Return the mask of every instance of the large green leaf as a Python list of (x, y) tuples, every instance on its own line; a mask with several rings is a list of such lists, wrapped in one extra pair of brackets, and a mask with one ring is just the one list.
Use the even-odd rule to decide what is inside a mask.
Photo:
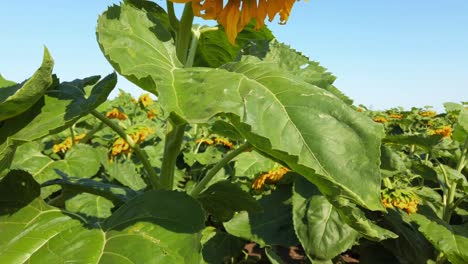
[(323, 261), (331, 259), (350, 248), (355, 242), (358, 237), (358, 232), (353, 229), (342, 220), (340, 215), (333, 206), (317, 189), (316, 187), (302, 177), (298, 177), (294, 183), (293, 196), (293, 220), (296, 233), (308, 257), (312, 260), (319, 260)]
[(189, 122), (205, 122), (215, 115), (221, 113), (231, 113), (240, 120), (235, 125), (257, 149), (286, 163), (292, 169), (298, 172), (318, 186), (321, 192), (329, 196), (338, 196), (347, 198), (364, 207), (374, 210), (383, 210), (380, 200), (380, 177), (379, 172), (380, 140), (383, 135), (383, 128), (352, 109), (331, 93), (308, 83), (301, 78), (291, 75), (270, 62), (263, 63), (253, 58), (229, 65), (225, 69), (197, 68), (184, 68), (176, 58), (175, 51), (168, 29), (157, 23), (158, 17), (129, 5), (124, 4), (120, 7), (113, 6), (99, 18), (97, 33), (98, 40), (105, 56), (120, 73), (144, 89), (159, 95), (159, 100), (166, 114), (175, 113)]
[(260, 206), (254, 198), (248, 193), (244, 191), (238, 186), (228, 181), (220, 181), (210, 186), (197, 197), (197, 198), (202, 204), (206, 211), (210, 213), (218, 220), (223, 222), (231, 219), (235, 212), (244, 211), (254, 212), (262, 210)]
[(384, 215), (384, 225), (400, 236), (395, 239), (389, 239), (381, 242), (383, 246), (395, 256), (401, 264), (425, 263), (433, 257), (433, 247), (417, 229), (417, 226), (411, 224), (410, 216), (407, 213), (400, 210), (389, 209), (387, 214)]
[(468, 225), (450, 225), (438, 218), (425, 216), (420, 214), (413, 214), (410, 219), (419, 225), (419, 230), (434, 247), (445, 254), (451, 263), (456, 264), (461, 264), (468, 263), (468, 251), (466, 250), (468, 247)]
[[(134, 263), (198, 263), (201, 249), (201, 232), (204, 227), (205, 215), (201, 206), (196, 200), (184, 193), (180, 192), (159, 190), (147, 192), (135, 198), (117, 210), (104, 224), (108, 236), (107, 245), (116, 254), (128, 253), (134, 255)], [(109, 263), (114, 263), (119, 259), (109, 254), (108, 259)], [(141, 256), (138, 247), (147, 251), (146, 255)], [(153, 254), (156, 260), (149, 258), (149, 251)], [(130, 243), (134, 248), (126, 247)], [(143, 223), (148, 221), (151, 225)], [(123, 231), (127, 235), (121, 235)], [(135, 234), (140, 236), (134, 238)]]
[(90, 229), (84, 226), (82, 222), (71, 217), (57, 208), (49, 206), (40, 200), (36, 200), (14, 214), (0, 217), (0, 263), (7, 263), (116, 263), (199, 263), (201, 246), (201, 232), (204, 226), (204, 214), (200, 205), (192, 198), (186, 194), (166, 191), (151, 191), (136, 198), (117, 210), (107, 221), (104, 229), (98, 228)]
[(265, 62), (275, 62), (281, 69), (301, 78), (307, 82), (329, 91), (342, 100), (347, 104), (351, 105), (353, 101), (334, 86), (333, 84), (336, 79), (327, 69), (321, 66), (318, 62), (312, 61), (305, 55), (293, 49), (288, 45), (279, 42), (275, 40), (272, 40), (261, 49), (258, 44), (254, 45), (250, 44), (250, 47), (243, 49), (243, 55), (253, 55), (260, 58)]
[(283, 185), (269, 195), (263, 197), (258, 201), (263, 208), (263, 212), (241, 212), (237, 214), (229, 221), (224, 223), (227, 232), (235, 236), (256, 242), (263, 247), (267, 245), (275, 245), (292, 246), (298, 244), (297, 238), (295, 234), (291, 217), (292, 212), (291, 197), (291, 190), (290, 186)]
[[(100, 161), (97, 153), (95, 149), (88, 145), (78, 144), (74, 145), (66, 154), (63, 160), (56, 160), (56, 161), (41, 153), (41, 147), (39, 143), (31, 142), (32, 143), (25, 144), (19, 147), (12, 165), (12, 169), (21, 169), (27, 171), (32, 174), (36, 181), (42, 184), (43, 183), (50, 180), (60, 178), (64, 175), (68, 177), (89, 178), (95, 175), (98, 171), (100, 167)], [(41, 189), (41, 195), (45, 198), (58, 189), (58, 187), (47, 187)]]
[[(13, 118), (7, 119), (0, 129), (0, 142), (2, 142), (7, 138), (9, 138), (16, 144), (32, 141), (43, 137), (50, 134), (59, 132), (71, 125), (80, 118), (88, 113), (106, 100), (109, 94), (116, 84), (117, 78), (116, 74), (111, 74), (100, 80), (99, 76), (90, 77), (82, 80), (78, 79), (71, 82), (65, 82), (58, 84), (54, 87), (40, 100), (31, 108), (27, 111)], [(93, 85), (91, 95), (85, 98), (84, 88)]]
[(46, 92), (52, 83), (52, 73), (54, 62), (47, 48), (44, 48), (44, 52), (42, 64), (38, 70), (34, 74), (31, 78), (20, 84), (12, 84), (12, 82), (7, 81), (0, 76), (0, 121), (19, 115), (34, 105)]

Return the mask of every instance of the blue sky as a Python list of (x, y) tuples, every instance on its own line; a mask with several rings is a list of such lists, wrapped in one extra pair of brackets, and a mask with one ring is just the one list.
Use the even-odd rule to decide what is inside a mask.
[[(281, 26), (275, 22), (268, 24), (277, 38), (322, 64), (338, 77), (335, 85), (359, 104), (363, 104), (374, 109), (385, 109), (398, 106), (406, 107), (431, 105), (440, 111), (443, 102), (451, 101), (458, 102), (468, 100), (468, 0), (310, 0), (296, 3), (287, 25)], [(0, 1), (0, 30), (2, 37), (0, 44), (0, 73), (8, 79), (20, 82), (29, 77), (40, 64), (43, 45), (47, 46), (55, 60), (55, 72), (63, 81), (95, 75), (105, 75), (114, 71), (100, 51), (95, 38), (96, 21), (99, 14), (116, 1), (106, 0), (84, 0), (80, 1), (64, 0), (24, 0), (20, 1)], [(134, 85), (120, 77), (118, 87), (137, 95), (141, 93)], [(155, 0), (159, 4), (165, 7), (165, 1)]]

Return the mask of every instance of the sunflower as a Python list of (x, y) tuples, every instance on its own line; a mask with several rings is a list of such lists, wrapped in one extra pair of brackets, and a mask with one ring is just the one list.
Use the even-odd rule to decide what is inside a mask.
[(227, 35), (229, 41), (234, 45), (237, 34), (254, 18), (256, 21), (255, 30), (257, 30), (263, 27), (265, 18), (268, 16), (270, 23), (278, 13), (279, 14), (280, 24), (285, 24), (289, 17), (292, 8), (295, 2), (300, 0), (228, 0), (224, 6), (224, 0), (169, 0), (176, 3), (185, 3), (192, 2), (192, 8), (195, 16), (201, 17), (205, 19), (213, 19), (223, 26)]

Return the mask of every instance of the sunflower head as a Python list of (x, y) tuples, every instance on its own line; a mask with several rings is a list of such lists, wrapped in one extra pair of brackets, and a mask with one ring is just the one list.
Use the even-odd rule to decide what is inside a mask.
[(267, 15), (270, 23), (278, 13), (281, 24), (285, 24), (289, 17), (292, 8), (295, 2), (300, 0), (228, 0), (226, 5), (223, 0), (169, 0), (176, 3), (187, 3), (191, 2), (194, 15), (207, 19), (212, 19), (217, 21), (224, 29), (231, 44), (234, 44), (237, 34), (253, 19), (255, 19), (255, 29), (257, 30), (263, 27)]

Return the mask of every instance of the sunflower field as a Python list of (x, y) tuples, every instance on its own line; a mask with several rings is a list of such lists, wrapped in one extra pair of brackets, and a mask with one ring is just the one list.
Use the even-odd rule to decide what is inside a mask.
[[(468, 264), (468, 102), (447, 102), (442, 113), (429, 108), (371, 110), (362, 105), (357, 106), (334, 85), (335, 77), (318, 63), (275, 39), (263, 22), (278, 15), (285, 23), (296, 0), (254, 0), (168, 1), (166, 10), (153, 1), (128, 0), (107, 9), (98, 19), (96, 37), (102, 52), (117, 73), (62, 82), (53, 72), (54, 60), (46, 47), (42, 63), (30, 78), (19, 84), (0, 75), (0, 263), (279, 263), (411, 263)], [(148, 92), (136, 98), (122, 90), (112, 101), (107, 98), (117, 85), (118, 73)], [(215, 27), (193, 25), (194, 15), (220, 23)], [(178, 19), (174, 13), (174, 4), (184, 3), (183, 15)]]

